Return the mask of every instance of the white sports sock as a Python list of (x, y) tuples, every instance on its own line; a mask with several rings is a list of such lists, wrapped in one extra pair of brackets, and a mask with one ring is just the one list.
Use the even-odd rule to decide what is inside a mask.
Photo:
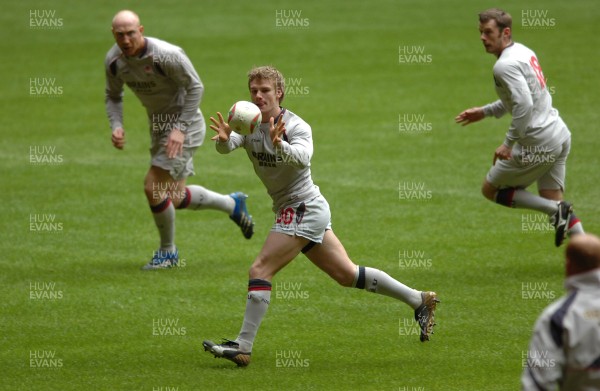
[(230, 196), (217, 193), (197, 185), (190, 185), (186, 187), (190, 193), (191, 198), (187, 208), (196, 210), (199, 209), (214, 209), (223, 211), (230, 215), (233, 213), (235, 206), (235, 200)]
[(422, 304), (421, 292), (411, 288), (401, 283), (382, 271), (374, 268), (358, 266), (354, 286), (358, 288), (363, 288), (368, 291), (388, 296), (402, 301), (415, 309)]
[(174, 243), (175, 231), (175, 209), (170, 199), (166, 198), (161, 204), (155, 206), (151, 206), (152, 213), (154, 220), (159, 232), (160, 240), (160, 250), (174, 251), (175, 247)]
[(568, 229), (568, 235), (570, 236), (580, 234), (584, 234), (583, 226), (582, 226), (581, 222), (578, 222), (572, 226)]
[(268, 280), (252, 279), (249, 283), (246, 309), (244, 319), (241, 330), (236, 340), (239, 344), (239, 348), (242, 352), (247, 353), (252, 351), (253, 343), (263, 318), (266, 313), (270, 303), (271, 291), (271, 284)]
[(545, 213), (549, 215), (554, 215), (558, 209), (558, 202), (541, 197), (522, 189), (516, 189), (513, 200), (514, 202), (515, 208), (522, 208), (531, 209)]
[(581, 234), (585, 233), (581, 222), (573, 213), (569, 222), (568, 233), (569, 237), (573, 235)]
[(496, 196), (496, 202), (503, 205), (511, 207), (535, 210), (551, 216), (557, 212), (558, 208), (558, 202), (556, 201), (547, 199), (529, 192), (523, 189), (515, 188), (507, 188), (499, 191)]

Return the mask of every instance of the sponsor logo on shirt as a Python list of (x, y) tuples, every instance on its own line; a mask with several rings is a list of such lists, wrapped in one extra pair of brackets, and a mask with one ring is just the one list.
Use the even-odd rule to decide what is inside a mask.
[(258, 161), (259, 165), (259, 166), (270, 167), (276, 167), (278, 162), (281, 162), (281, 159), (279, 158), (274, 154), (267, 153), (263, 152), (258, 152), (252, 151), (252, 156)]

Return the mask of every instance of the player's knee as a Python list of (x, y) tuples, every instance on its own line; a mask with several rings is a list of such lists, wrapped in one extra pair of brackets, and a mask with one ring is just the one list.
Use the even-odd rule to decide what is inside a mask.
[(497, 192), (497, 189), (496, 189), (488, 183), (484, 182), (481, 188), (481, 192), (483, 196), (487, 199), (491, 201), (495, 201), (495, 197)]
[(266, 259), (260, 254), (255, 260), (251, 266), (249, 270), (249, 279), (268, 279), (273, 276), (268, 275)]
[(153, 187), (152, 182), (148, 181), (145, 181), (144, 186), (144, 192), (149, 202), (153, 202), (160, 201), (155, 199), (156, 192)]
[(345, 287), (352, 287), (354, 283), (355, 277), (355, 273), (353, 272), (351, 273), (345, 270), (335, 270), (334, 272), (330, 273), (330, 275), (340, 286)]
[(562, 189), (539, 189), (538, 192), (540, 196), (546, 199), (557, 201), (562, 201), (563, 199), (563, 193)]
[(344, 276), (344, 277), (337, 280), (338, 284), (343, 287), (353, 287), (354, 280), (354, 276), (350, 277), (351, 276)]

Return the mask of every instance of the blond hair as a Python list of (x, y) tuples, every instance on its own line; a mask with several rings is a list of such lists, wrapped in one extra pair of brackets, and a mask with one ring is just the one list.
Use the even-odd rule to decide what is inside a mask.
[(279, 102), (283, 101), (285, 93), (285, 80), (281, 72), (274, 67), (267, 65), (268, 66), (253, 67), (248, 73), (248, 87), (250, 87), (250, 83), (254, 80), (269, 80), (273, 82), (275, 86), (275, 89), (281, 91), (281, 99), (280, 97)]

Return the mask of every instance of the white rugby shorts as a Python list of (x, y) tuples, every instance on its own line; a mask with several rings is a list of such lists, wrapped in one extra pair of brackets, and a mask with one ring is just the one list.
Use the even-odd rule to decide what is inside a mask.
[(281, 233), (292, 236), (299, 236), (316, 243), (322, 243), (324, 235), (326, 230), (331, 229), (331, 214), (328, 202), (321, 194), (311, 200), (299, 202), (294, 202), (283, 206), (277, 211), (271, 231)]
[(545, 190), (556, 190), (560, 189), (564, 191), (565, 187), (565, 181), (566, 163), (570, 148), (571, 143), (570, 138), (561, 145), (553, 149), (549, 149), (541, 146), (522, 146), (516, 143), (512, 151), (512, 158), (508, 160), (497, 160), (494, 166), (489, 170), (486, 176), (486, 180), (496, 188), (525, 188), (537, 181), (538, 189)]

